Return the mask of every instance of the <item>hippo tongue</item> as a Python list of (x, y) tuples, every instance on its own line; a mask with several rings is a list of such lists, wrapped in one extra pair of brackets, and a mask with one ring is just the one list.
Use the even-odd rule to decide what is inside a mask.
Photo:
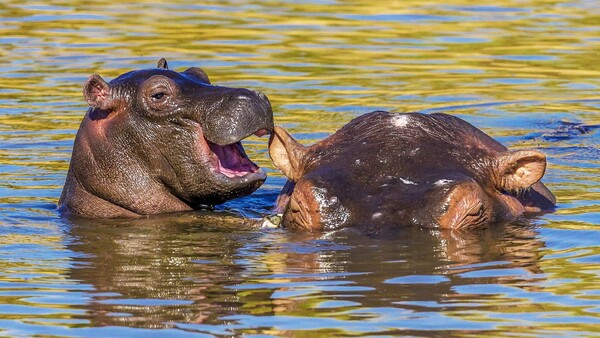
[(249, 160), (244, 151), (240, 142), (223, 146), (210, 142), (209, 143), (210, 148), (217, 158), (217, 170), (226, 176), (231, 177), (240, 177), (258, 170), (258, 166)]

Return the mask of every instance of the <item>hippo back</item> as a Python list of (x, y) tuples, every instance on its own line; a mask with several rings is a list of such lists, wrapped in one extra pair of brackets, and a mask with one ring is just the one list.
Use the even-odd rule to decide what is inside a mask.
[(496, 171), (499, 156), (507, 153), (507, 148), (464, 120), (445, 114), (399, 114), (377, 111), (356, 118), (329, 137), (308, 148), (300, 159), (298, 179), (293, 190), (288, 186), (280, 201), (285, 204), (284, 222), (293, 227), (332, 229), (353, 225), (363, 225), (370, 231), (378, 231), (381, 227), (413, 224), (426, 227), (439, 227), (443, 222), (458, 227), (478, 225), (498, 219), (513, 219), (530, 204), (539, 209), (554, 206), (554, 198), (542, 184), (535, 183), (531, 189), (508, 191), (498, 187)]

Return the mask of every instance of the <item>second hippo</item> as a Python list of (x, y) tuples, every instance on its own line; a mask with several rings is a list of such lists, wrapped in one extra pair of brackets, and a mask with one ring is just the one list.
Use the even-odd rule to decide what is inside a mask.
[(540, 181), (546, 169), (546, 156), (537, 150), (517, 150), (511, 151), (472, 125), (459, 118), (444, 114), (396, 114), (378, 111), (356, 118), (329, 137), (309, 147), (300, 144), (282, 128), (276, 127), (270, 141), (270, 154), (275, 164), (289, 180), (278, 199), (277, 208), (283, 215), (282, 223), (285, 227), (311, 230), (333, 230), (349, 226), (363, 226), (366, 233), (376, 233), (385, 228), (412, 225), (429, 228), (461, 229), (482, 226), (493, 222), (513, 220), (523, 213), (550, 210), (555, 206), (555, 197)]
[(132, 71), (122, 75), (107, 83), (98, 75), (92, 75), (84, 85), (83, 94), (90, 107), (81, 124), (74, 143), (70, 166), (58, 206), (66, 213), (93, 218), (134, 217), (151, 214), (190, 210), (222, 203), (233, 198), (251, 194), (265, 181), (267, 175), (246, 156), (240, 141), (253, 134), (261, 136), (273, 129), (272, 109), (269, 100), (262, 93), (242, 88), (231, 88), (212, 85), (203, 69), (194, 66), (180, 73), (169, 69), (166, 60), (160, 59), (157, 68)]

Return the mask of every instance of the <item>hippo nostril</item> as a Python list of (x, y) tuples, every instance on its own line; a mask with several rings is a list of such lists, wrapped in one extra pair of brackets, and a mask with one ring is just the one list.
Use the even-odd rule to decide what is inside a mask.
[(230, 95), (229, 96), (229, 100), (235, 101), (239, 101), (249, 100), (253, 99), (246, 94), (240, 93), (235, 93)]
[(255, 94), (250, 90), (242, 88), (237, 88), (233, 89), (229, 89), (225, 92), (223, 94), (223, 98), (228, 101), (246, 101), (255, 100), (256, 98)]
[(267, 96), (261, 92), (249, 90), (240, 90), (242, 91), (237, 91), (229, 94), (229, 99), (235, 101), (254, 101), (257, 99), (264, 102), (268, 100)]
[(256, 96), (262, 100), (267, 100), (267, 99), (266, 95), (261, 92), (257, 91), (252, 91)]

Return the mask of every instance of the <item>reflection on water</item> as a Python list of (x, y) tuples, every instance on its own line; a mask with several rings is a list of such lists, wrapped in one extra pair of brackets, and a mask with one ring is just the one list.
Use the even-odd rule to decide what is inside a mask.
[[(68, 231), (71, 266), (62, 272), (63, 284), (76, 283), (77, 287), (61, 293), (45, 291), (41, 284), (38, 291), (18, 295), (24, 302), (62, 307), (69, 320), (95, 327), (120, 326), (160, 329), (177, 328), (194, 332), (225, 334), (251, 333), (260, 328), (280, 336), (299, 330), (315, 330), (332, 333), (400, 332), (413, 335), (422, 330), (453, 331), (501, 331), (504, 326), (523, 325), (523, 317), (538, 324), (560, 327), (566, 322), (575, 324), (583, 320), (598, 324), (594, 314), (564, 315), (599, 305), (592, 299), (586, 299), (586, 290), (579, 289), (576, 295), (558, 295), (548, 290), (554, 288), (542, 266), (544, 245), (535, 228), (525, 223), (457, 235), (412, 229), (392, 234), (385, 238), (374, 239), (349, 231), (320, 236), (282, 231), (259, 232), (221, 227), (201, 215), (182, 223), (168, 223), (165, 219), (130, 226), (89, 222), (72, 222)], [(548, 319), (562, 313), (560, 324)], [(560, 281), (563, 286), (577, 282), (571, 279)], [(528, 332), (527, 324), (521, 332)]]
[[(0, 3), (0, 237), (0, 335), (122, 336), (219, 335), (263, 334), (277, 336), (387, 334), (419, 335), (595, 335), (600, 328), (600, 202), (599, 90), (600, 80), (598, 7), (590, 1), (498, 1), (493, 5), (480, 5), (467, 1), (305, 1), (212, 1), (191, 5), (184, 1), (139, 1), (126, 5), (110, 1), (7, 1)], [(549, 168), (545, 181), (559, 199), (558, 211), (504, 226), (464, 233), (447, 233), (408, 229), (379, 238), (367, 238), (350, 231), (319, 235), (252, 229), (256, 219), (266, 215), (284, 181), (268, 161), (264, 139), (249, 139), (245, 146), (250, 157), (269, 171), (270, 179), (256, 194), (221, 206), (216, 214), (201, 212), (154, 217), (133, 222), (61, 219), (54, 208), (67, 170), (73, 137), (85, 110), (80, 88), (89, 74), (98, 73), (108, 80), (132, 69), (154, 66), (159, 57), (168, 57), (171, 68), (203, 67), (216, 85), (245, 86), (265, 92), (272, 101), (277, 120), (307, 144), (328, 135), (353, 117), (377, 109), (452, 113), (469, 121), (512, 148), (540, 148), (548, 155)]]

